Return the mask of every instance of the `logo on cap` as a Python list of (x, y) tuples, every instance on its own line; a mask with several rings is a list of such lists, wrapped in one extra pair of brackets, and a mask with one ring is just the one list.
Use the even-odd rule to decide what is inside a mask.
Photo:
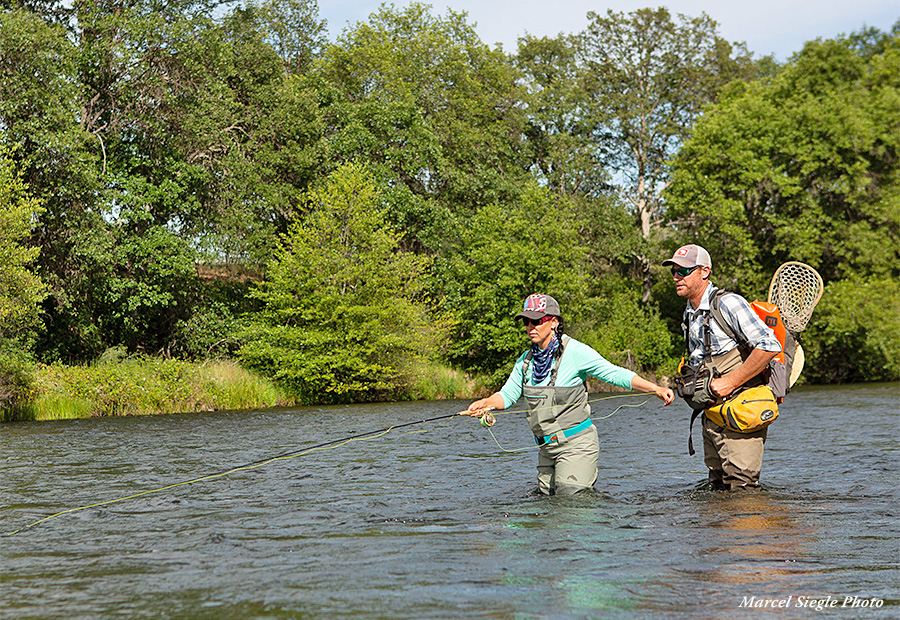
[(546, 296), (541, 294), (534, 294), (526, 298), (523, 310), (524, 311), (546, 312)]
[(688, 253), (688, 248), (686, 247), (681, 247), (676, 251), (675, 255), (678, 256), (686, 256)]

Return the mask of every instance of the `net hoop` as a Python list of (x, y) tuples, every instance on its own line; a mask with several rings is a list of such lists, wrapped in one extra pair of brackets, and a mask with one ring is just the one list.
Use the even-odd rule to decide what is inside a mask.
[(805, 355), (801, 346), (798, 342), (797, 344), (790, 372), (789, 387), (793, 387), (802, 372), (805, 362)]

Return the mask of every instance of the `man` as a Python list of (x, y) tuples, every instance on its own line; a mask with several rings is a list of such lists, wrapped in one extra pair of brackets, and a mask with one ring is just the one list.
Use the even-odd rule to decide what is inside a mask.
[[(770, 360), (781, 351), (781, 346), (773, 332), (756, 314), (743, 297), (730, 293), (719, 297), (719, 307), (734, 336), (728, 334), (710, 315), (710, 302), (717, 289), (709, 280), (712, 268), (710, 256), (704, 248), (691, 244), (680, 248), (662, 265), (671, 267), (677, 295), (687, 299), (682, 326), (685, 331), (689, 365), (697, 367), (710, 355), (719, 375), (710, 380), (709, 389), (713, 397), (728, 398), (743, 389), (764, 383), (764, 372)], [(702, 423), (705, 462), (709, 470), (709, 482), (715, 489), (758, 488), (767, 428), (748, 433), (740, 433), (716, 424), (704, 413)], [(739, 347), (736, 336), (747, 343), (743, 352)], [(709, 326), (708, 351), (704, 334)]]

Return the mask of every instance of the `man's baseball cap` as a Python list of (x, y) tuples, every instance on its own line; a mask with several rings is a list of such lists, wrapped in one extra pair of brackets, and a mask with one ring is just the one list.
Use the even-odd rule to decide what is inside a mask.
[(664, 266), (676, 265), (680, 267), (693, 267), (698, 266), (711, 267), (711, 261), (709, 253), (703, 248), (694, 244), (690, 244), (681, 247), (673, 254), (672, 258), (665, 261), (661, 264)]
[(525, 300), (522, 312), (515, 316), (516, 319), (524, 318), (535, 319), (539, 319), (548, 315), (560, 317), (561, 313), (558, 302), (552, 296), (541, 294), (533, 294), (528, 296)]

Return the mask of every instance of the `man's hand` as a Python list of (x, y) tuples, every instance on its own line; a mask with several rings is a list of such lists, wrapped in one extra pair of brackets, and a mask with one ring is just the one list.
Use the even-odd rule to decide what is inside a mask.
[(755, 348), (741, 365), (732, 372), (727, 375), (710, 380), (710, 390), (719, 397), (727, 397), (738, 388), (763, 371), (771, 359), (776, 356), (779, 352), (770, 352)]

